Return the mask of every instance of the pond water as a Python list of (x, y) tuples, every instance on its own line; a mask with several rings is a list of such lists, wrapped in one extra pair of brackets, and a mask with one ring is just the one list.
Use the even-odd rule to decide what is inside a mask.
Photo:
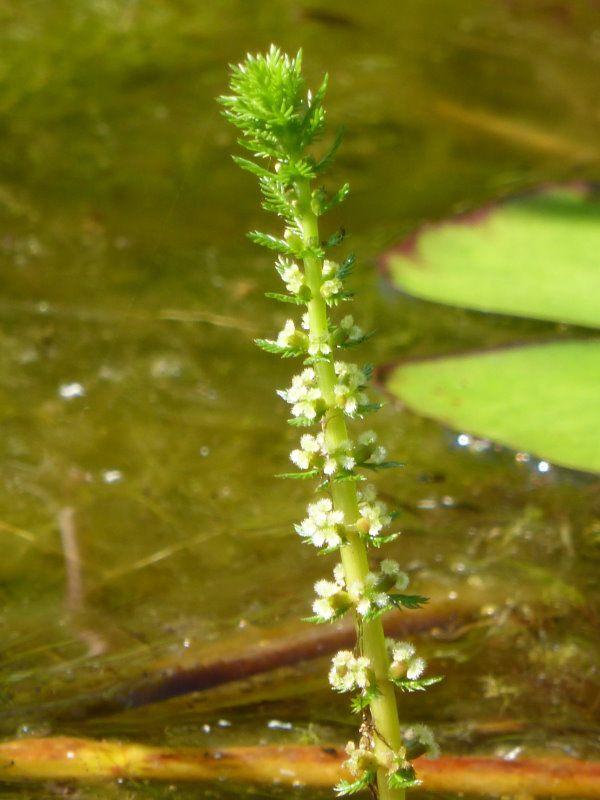
[[(344, 224), (359, 265), (353, 285), (361, 298), (354, 315), (379, 331), (364, 353), (377, 366), (412, 357), (579, 335), (568, 327), (470, 312), (416, 301), (393, 291), (378, 267), (380, 254), (419, 224), (551, 180), (600, 177), (598, 66), (600, 58), (600, 9), (596, 3), (405, 0), (391, 10), (389, 3), (293, 2), (58, 0), (50, 4), (9, 1), (0, 8), (0, 344), (0, 501), (2, 636), (0, 731), (4, 738), (42, 734), (116, 737), (155, 744), (204, 745), (346, 741), (354, 726), (344, 698), (331, 697), (312, 662), (297, 664), (242, 693), (236, 686), (148, 705), (134, 703), (130, 687), (166, 664), (189, 663), (243, 633), (249, 639), (307, 614), (313, 581), (330, 568), (301, 545), (290, 526), (303, 515), (307, 487), (274, 483), (296, 438), (273, 388), (287, 385), (291, 367), (256, 350), (251, 339), (278, 331), (286, 311), (262, 295), (278, 288), (270, 257), (244, 239), (245, 231), (274, 225), (260, 210), (255, 180), (232, 165), (236, 134), (223, 120), (213, 98), (226, 88), (227, 64), (274, 42), (293, 52), (302, 45), (310, 82), (330, 71), (330, 130), (344, 124), (347, 133), (330, 181), (350, 180), (352, 194), (330, 225)], [(388, 401), (373, 423), (404, 469), (378, 482), (388, 500), (400, 509), (404, 535), (390, 548), (424, 590), (448, 608), (468, 595), (478, 623), (422, 637), (421, 647), (446, 681), (425, 697), (403, 701), (403, 716), (433, 725), (446, 752), (540, 752), (600, 757), (597, 609), (600, 558), (599, 487), (593, 476), (558, 469), (538, 470), (538, 460), (463, 438)], [(77, 790), (79, 797), (171, 797), (173, 786), (134, 784)], [(280, 789), (266, 787), (178, 789), (178, 796), (280, 796)], [(62, 787), (5, 785), (0, 796), (46, 797)], [(294, 797), (315, 797), (314, 791), (295, 789)]]

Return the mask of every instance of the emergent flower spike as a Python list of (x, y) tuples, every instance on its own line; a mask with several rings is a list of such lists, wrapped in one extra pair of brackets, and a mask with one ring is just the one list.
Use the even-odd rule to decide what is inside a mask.
[(258, 177), (264, 207), (284, 221), (281, 235), (253, 231), (249, 235), (254, 242), (278, 254), (275, 266), (287, 293), (268, 293), (274, 300), (305, 307), (297, 319), (289, 318), (275, 339), (256, 340), (260, 348), (284, 358), (299, 357), (304, 367), (278, 395), (291, 406), (291, 426), (321, 426), (316, 433), (304, 433), (289, 458), (300, 471), (283, 477), (316, 479), (318, 497), (308, 505), (306, 518), (294, 527), (303, 541), (325, 552), (336, 551), (341, 559), (330, 579), (316, 581), (312, 622), (329, 623), (350, 612), (354, 615), (358, 633), (354, 651), (340, 651), (333, 658), (329, 679), (334, 691), (355, 693), (352, 708), (364, 716), (359, 744), (348, 743), (346, 769), (352, 780), (342, 780), (335, 789), (338, 795), (350, 794), (368, 787), (382, 800), (402, 800), (406, 788), (418, 782), (409, 756), (436, 749), (430, 732), (423, 726), (413, 725), (403, 738), (399, 722), (395, 690), (418, 691), (440, 680), (422, 677), (426, 664), (409, 642), (386, 642), (380, 616), (390, 609), (415, 609), (427, 601), (423, 596), (405, 594), (409, 579), (395, 560), (385, 559), (371, 570), (366, 547), (378, 547), (400, 535), (398, 530), (390, 530), (394, 517), (377, 497), (373, 487), (359, 488), (365, 471), (400, 466), (391, 461), (372, 430), (354, 434), (347, 425), (380, 408), (370, 400), (367, 391), (371, 369), (341, 359), (345, 351), (368, 338), (347, 312), (337, 321), (330, 319), (330, 310), (353, 297), (344, 287), (355, 260), (351, 255), (340, 264), (328, 256), (328, 250), (343, 243), (344, 231), (337, 232), (322, 242), (318, 219), (347, 198), (349, 188), (347, 183), (331, 194), (311, 183), (328, 167), (340, 142), (339, 135), (320, 158), (311, 149), (323, 133), (326, 115), (323, 105), (327, 76), (314, 94), (305, 88), (300, 52), (292, 59), (273, 45), (266, 55), (248, 55), (243, 63), (231, 68), (231, 94), (220, 98), (226, 116), (241, 132), (240, 144), (254, 155), (254, 160), (235, 156), (235, 163)]

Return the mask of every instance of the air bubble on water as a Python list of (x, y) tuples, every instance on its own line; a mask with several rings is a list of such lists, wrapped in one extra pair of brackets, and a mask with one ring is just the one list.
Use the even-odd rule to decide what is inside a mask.
[(520, 744), (508, 750), (503, 756), (504, 761), (512, 761), (517, 759), (522, 754), (523, 748)]
[(266, 726), (267, 728), (275, 730), (292, 730), (293, 726), (291, 722), (288, 722), (275, 719), (267, 721)]
[(102, 365), (98, 371), (98, 377), (106, 381), (112, 382), (116, 382), (122, 380), (123, 376), (123, 372), (108, 365)]
[(32, 347), (26, 349), (22, 351), (19, 358), (19, 362), (22, 364), (29, 364), (35, 362), (39, 359), (39, 355), (37, 350)]
[(210, 448), (207, 446), (204, 446), (200, 447), (199, 452), (202, 457), (204, 457), (208, 456), (210, 452)]
[(111, 469), (109, 470), (105, 470), (102, 474), (102, 479), (104, 483), (111, 484), (116, 483), (121, 481), (123, 477), (123, 473), (119, 470), (115, 469)]
[(438, 501), (434, 498), (423, 498), (417, 502), (417, 507), (422, 510), (432, 510), (438, 507)]
[(86, 391), (83, 385), (78, 382), (70, 382), (72, 383), (61, 384), (58, 391), (59, 395), (64, 399), (71, 399), (85, 396)]
[(471, 442), (471, 438), (468, 434), (462, 433), (460, 434), (459, 434), (456, 440), (458, 445), (462, 447), (467, 447)]
[(538, 462), (537, 467), (538, 472), (542, 473), (546, 473), (550, 471), (551, 467), (550, 463), (544, 460), (542, 460)]
[(231, 727), (232, 725), (231, 721), (230, 721), (226, 719), (220, 719), (216, 722), (219, 727), (224, 728)]
[(170, 355), (164, 355), (156, 358), (151, 362), (150, 369), (151, 376), (156, 379), (165, 378), (177, 378), (181, 376), (184, 370), (183, 364), (178, 357)]

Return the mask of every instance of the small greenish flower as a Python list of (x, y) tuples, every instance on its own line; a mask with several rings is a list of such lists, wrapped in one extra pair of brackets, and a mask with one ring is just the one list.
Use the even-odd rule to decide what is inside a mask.
[(426, 668), (426, 663), (424, 659), (415, 655), (416, 651), (414, 645), (408, 642), (394, 642), (391, 649), (392, 662), (390, 666), (390, 674), (394, 679), (405, 678), (410, 681), (419, 679), (423, 674)]
[(344, 582), (339, 580), (329, 581), (324, 579), (316, 582), (314, 588), (318, 598), (313, 602), (312, 609), (320, 621), (331, 621), (339, 616), (351, 606), (351, 601), (349, 595), (344, 589)]
[(407, 574), (401, 570), (397, 561), (389, 559), (384, 559), (379, 566), (379, 571), (377, 575), (377, 587), (381, 590), (387, 591), (394, 590), (404, 591), (409, 586), (409, 578)]
[(315, 462), (316, 456), (321, 454), (324, 447), (324, 437), (322, 433), (316, 435), (304, 434), (300, 440), (300, 448), (293, 450), (290, 454), (290, 460), (300, 468), (305, 470), (310, 468)]
[(332, 665), (329, 675), (329, 681), (333, 689), (339, 692), (344, 692), (353, 691), (358, 689), (362, 690), (368, 688), (370, 681), (370, 662), (368, 658), (361, 656), (357, 657), (350, 651), (344, 650), (339, 652), (332, 658)]
[(375, 771), (379, 766), (378, 760), (373, 752), (368, 740), (364, 736), (358, 746), (350, 740), (347, 744), (345, 750), (348, 757), (344, 763), (344, 765), (350, 773), (356, 776), (362, 775), (365, 772)]
[(295, 528), (298, 534), (318, 548), (325, 546), (329, 548), (339, 547), (343, 542), (343, 530), (344, 516), (342, 511), (334, 510), (331, 498), (323, 498), (307, 506), (308, 516)]
[(428, 758), (438, 758), (440, 751), (432, 730), (426, 725), (419, 723), (414, 723), (403, 731), (409, 757), (416, 759), (417, 755), (426, 754)]
[(356, 461), (353, 454), (353, 448), (352, 444), (349, 440), (345, 440), (334, 450), (327, 453), (323, 466), (323, 472), (328, 476), (334, 475), (341, 470), (350, 471), (354, 468)]
[(288, 258), (280, 256), (276, 263), (276, 268), (280, 275), (287, 289), (290, 293), (295, 295), (299, 294), (304, 284), (304, 275), (297, 263)]
[(291, 386), (288, 390), (278, 390), (278, 395), (292, 406), (292, 415), (296, 417), (304, 417), (309, 420), (313, 420), (317, 418), (321, 410), (322, 393), (316, 381), (316, 375), (313, 368), (308, 367), (299, 374), (293, 377)]
[(344, 413), (350, 417), (356, 416), (359, 411), (361, 406), (367, 405), (369, 401), (367, 394), (363, 391), (368, 382), (368, 377), (363, 370), (356, 365), (348, 362), (343, 362), (337, 361), (334, 365), (335, 373), (337, 377), (337, 381), (334, 387), (334, 394), (337, 405), (343, 409)]
[(364, 617), (370, 614), (374, 608), (383, 609), (387, 607), (389, 603), (389, 599), (387, 594), (383, 592), (377, 591), (377, 575), (370, 571), (365, 578), (364, 582), (358, 581), (352, 583), (348, 588), (348, 593), (355, 606), (356, 611), (359, 616)]
[(279, 347), (286, 348), (297, 348), (301, 350), (306, 350), (307, 337), (305, 333), (297, 330), (294, 321), (288, 318), (283, 328), (278, 334), (276, 341), (276, 343)]
[(343, 343), (355, 343), (361, 341), (365, 336), (364, 332), (359, 326), (355, 324), (354, 319), (352, 315), (346, 315), (341, 321), (339, 326), (344, 335)]
[(327, 300), (332, 298), (341, 292), (343, 288), (342, 282), (337, 278), (333, 278), (323, 282), (321, 286), (320, 292), (323, 298)]
[(356, 523), (356, 527), (359, 533), (373, 537), (379, 536), (384, 528), (388, 526), (392, 521), (392, 517), (388, 514), (386, 505), (382, 502), (377, 500), (372, 502), (360, 502), (359, 507), (360, 517)]
[(328, 334), (317, 335), (309, 334), (308, 353), (312, 356), (325, 356), (331, 354), (331, 347)]
[(357, 444), (357, 453), (359, 460), (367, 465), (379, 465), (386, 461), (387, 455), (386, 449), (378, 444), (378, 438), (376, 433), (370, 430), (363, 433), (358, 437)]

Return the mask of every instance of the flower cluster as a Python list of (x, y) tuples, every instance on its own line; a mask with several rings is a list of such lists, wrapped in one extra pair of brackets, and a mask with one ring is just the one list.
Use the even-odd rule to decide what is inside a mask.
[(333, 571), (333, 580), (318, 580), (314, 586), (317, 597), (312, 606), (316, 622), (328, 622), (336, 619), (351, 608), (354, 608), (359, 618), (371, 619), (392, 608), (404, 606), (414, 608), (426, 600), (418, 596), (401, 594), (407, 588), (409, 581), (408, 575), (401, 571), (397, 562), (390, 559), (383, 559), (377, 571), (369, 571), (363, 581), (354, 581), (347, 585), (342, 565), (338, 564)]
[(342, 291), (343, 287), (342, 281), (337, 276), (339, 269), (339, 264), (331, 260), (325, 259), (322, 266), (322, 273), (324, 280), (321, 286), (320, 292), (322, 297), (327, 300), (329, 300), (337, 295)]
[(390, 787), (397, 788), (409, 788), (420, 784), (408, 759), (405, 748), (395, 751), (388, 747), (375, 755), (373, 737), (362, 734), (358, 747), (353, 741), (348, 742), (345, 749), (348, 757), (344, 763), (346, 770), (355, 778), (354, 782), (341, 781), (336, 787), (337, 795), (353, 794), (368, 787), (373, 781), (378, 770), (384, 770)]
[(355, 743), (350, 740), (347, 744), (345, 750), (348, 757), (344, 763), (344, 765), (351, 774), (357, 777), (362, 775), (366, 772), (375, 772), (379, 766), (379, 762), (373, 752), (371, 740), (367, 737), (362, 736), (358, 748)]
[(302, 331), (298, 331), (293, 320), (288, 318), (283, 328), (278, 334), (275, 343), (278, 347), (285, 349), (290, 348), (296, 348), (303, 351), (307, 348), (307, 336)]
[(391, 522), (393, 518), (388, 511), (387, 506), (381, 501), (377, 500), (375, 491), (372, 487), (368, 487), (359, 494), (359, 518), (356, 523), (356, 528), (359, 534), (375, 539), (381, 536), (383, 529), (387, 527)]
[(390, 590), (395, 589), (402, 591), (408, 586), (409, 579), (405, 572), (401, 572), (398, 562), (387, 559), (381, 562), (379, 572), (369, 572), (363, 582), (353, 582), (348, 589), (348, 593), (356, 609), (358, 615), (362, 617), (368, 617), (388, 609), (392, 606), (390, 595)]
[(359, 460), (370, 465), (382, 465), (387, 457), (387, 453), (386, 449), (378, 444), (378, 439), (377, 434), (370, 430), (362, 433), (357, 439), (359, 455)]
[[(355, 445), (348, 439), (341, 442), (334, 448), (329, 447), (323, 432), (314, 435), (305, 433), (300, 440), (300, 447), (291, 451), (290, 460), (302, 470), (316, 470), (328, 478), (340, 473), (346, 474), (352, 472), (355, 466), (376, 468), (384, 462), (387, 454), (385, 448), (377, 445), (377, 438), (375, 432), (369, 431), (360, 435)], [(365, 504), (365, 515), (373, 517), (377, 509), (368, 511)], [(382, 503), (378, 508), (381, 516)], [(385, 522), (381, 519), (382, 527)]]
[(366, 337), (364, 331), (359, 326), (355, 324), (354, 319), (352, 315), (346, 315), (341, 319), (339, 326), (335, 332), (334, 337), (338, 346), (351, 346), (364, 341)]
[(409, 680), (416, 680), (421, 677), (424, 672), (426, 667), (426, 663), (424, 659), (416, 656), (416, 649), (410, 642), (392, 642), (390, 646), (391, 654), (390, 677), (394, 680), (405, 677)]
[(357, 690), (363, 690), (369, 687), (371, 679), (370, 662), (368, 658), (363, 656), (356, 657), (351, 651), (341, 650), (332, 658), (332, 666), (328, 676), (330, 684), (335, 691), (342, 692), (347, 692)]
[(308, 515), (301, 523), (295, 526), (296, 532), (306, 541), (311, 543), (318, 548), (322, 547), (333, 548), (339, 547), (345, 541), (344, 528), (344, 515), (342, 511), (333, 509), (332, 499), (325, 497), (307, 506)]
[(441, 680), (440, 676), (423, 677), (427, 665), (425, 659), (416, 655), (415, 646), (408, 642), (398, 642), (391, 640), (385, 640), (391, 659), (389, 670), (389, 678), (395, 685), (403, 691), (410, 692), (421, 691)]
[(407, 752), (411, 758), (415, 758), (419, 755), (425, 754), (430, 758), (437, 758), (439, 755), (439, 747), (432, 730), (426, 725), (419, 723), (414, 723), (408, 728), (404, 729), (403, 734), (406, 745)]
[(304, 275), (298, 264), (291, 259), (279, 256), (275, 265), (278, 272), (290, 294), (298, 295), (304, 285)]
[(336, 404), (349, 417), (360, 415), (361, 409), (369, 405), (369, 399), (364, 390), (368, 384), (369, 376), (368, 372), (349, 362), (335, 361), (334, 368), (337, 381), (334, 387), (334, 395)]
[(345, 588), (345, 576), (342, 564), (337, 564), (333, 572), (333, 581), (323, 579), (316, 582), (314, 587), (317, 598), (313, 603), (312, 609), (316, 616), (317, 621), (324, 622), (332, 621), (350, 608), (352, 604), (352, 600)]
[(300, 374), (293, 377), (291, 386), (286, 390), (278, 390), (278, 395), (292, 406), (292, 416), (301, 417), (309, 421), (315, 421), (320, 418), (326, 409), (322, 394), (317, 382), (315, 370), (311, 367), (307, 367)]

